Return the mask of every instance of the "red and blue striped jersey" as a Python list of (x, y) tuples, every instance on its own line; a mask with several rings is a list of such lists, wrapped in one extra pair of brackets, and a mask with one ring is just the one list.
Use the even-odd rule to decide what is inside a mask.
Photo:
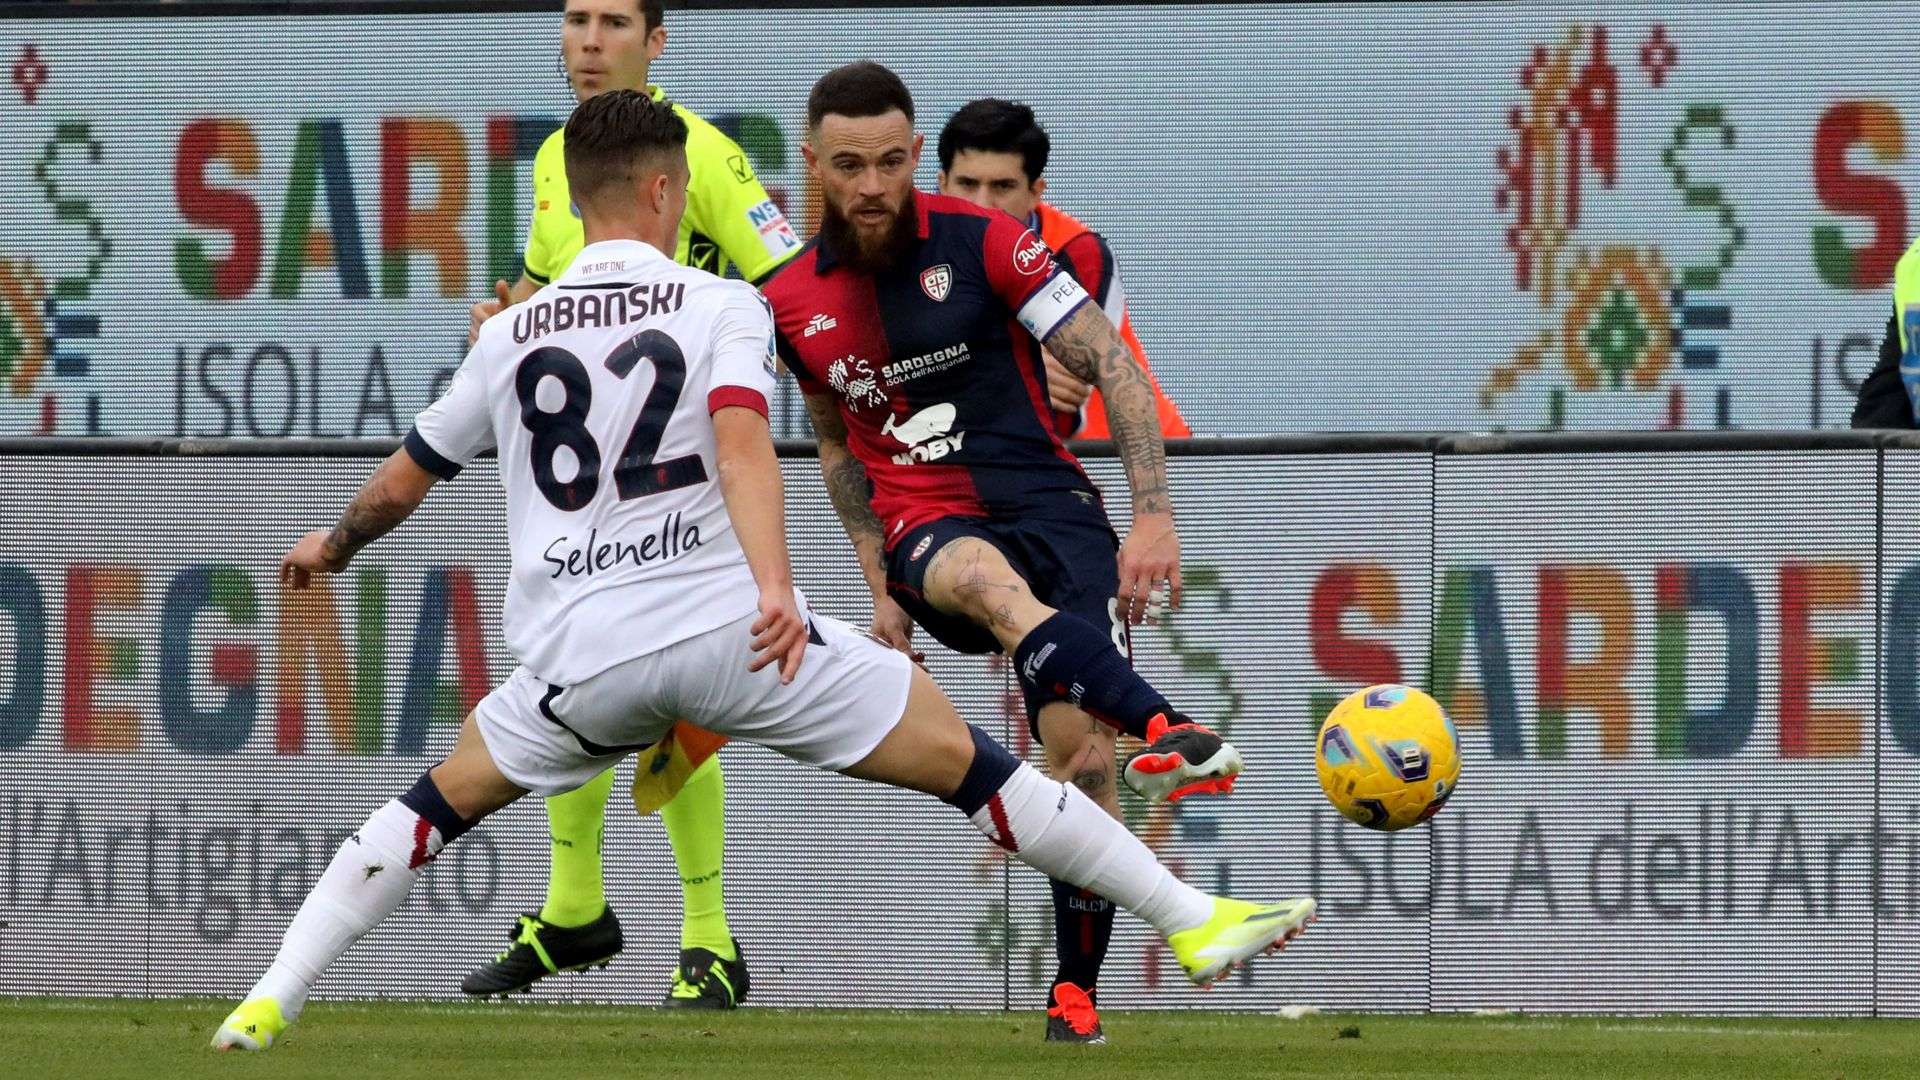
[(948, 515), (1001, 519), (1091, 512), (1105, 522), (1097, 491), (1056, 434), (1038, 342), (1091, 298), (1073, 276), (1061, 270), (1047, 246), (1019, 220), (962, 200), (915, 191), (909, 212), (917, 217), (918, 243), (897, 270), (881, 275), (854, 272), (818, 236), (764, 288), (775, 315), (777, 349), (806, 395), (833, 397), (848, 430), (848, 448), (866, 468), (874, 488), (872, 506), (890, 545), (908, 529)]

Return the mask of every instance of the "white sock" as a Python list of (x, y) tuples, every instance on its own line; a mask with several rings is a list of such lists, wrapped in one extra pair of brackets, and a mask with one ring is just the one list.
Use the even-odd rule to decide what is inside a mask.
[(1198, 926), (1212, 917), (1212, 899), (1175, 878), (1145, 845), (1074, 786), (1049, 779), (1023, 763), (972, 820), (976, 827), (1016, 858), (1049, 876), (1088, 889), (1131, 911), (1165, 935)]
[(422, 868), (444, 846), (438, 830), (396, 799), (374, 812), (358, 831), (344, 842), (292, 920), (273, 963), (248, 994), (247, 998), (271, 997), (276, 1000), (286, 1020), (292, 1021), (303, 1008), (307, 995), (323, 971), (350, 946), (399, 907), (409, 893)]

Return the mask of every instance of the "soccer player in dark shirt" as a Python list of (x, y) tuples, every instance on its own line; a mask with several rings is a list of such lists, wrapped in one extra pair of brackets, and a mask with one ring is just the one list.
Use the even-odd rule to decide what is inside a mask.
[[(1125, 765), (1127, 783), (1151, 801), (1230, 790), (1241, 758), (1214, 733), (1186, 719), (1134, 671), (1124, 655), (1128, 627), (1180, 599), (1179, 551), (1152, 382), (1101, 309), (1028, 227), (1003, 213), (912, 188), (922, 147), (907, 87), (886, 67), (862, 61), (822, 76), (810, 95), (804, 159), (825, 195), (820, 234), (765, 287), (775, 316), (777, 348), (805, 394), (830, 495), (856, 549), (874, 599), (876, 637), (909, 651), (913, 620), (957, 652), (1009, 654), (1054, 775), (1116, 811), (1114, 728), (1152, 744)], [(1133, 523), (1125, 542), (1117, 541), (1098, 492), (1056, 434), (1040, 353), (1042, 343), (1070, 371), (1100, 388), (1133, 500)], [(1069, 1007), (1057, 1000), (1049, 1037), (1104, 1042), (1084, 987)], [(1056, 881), (1055, 905), (1088, 909), (1087, 955), (1104, 955), (1112, 908)]]

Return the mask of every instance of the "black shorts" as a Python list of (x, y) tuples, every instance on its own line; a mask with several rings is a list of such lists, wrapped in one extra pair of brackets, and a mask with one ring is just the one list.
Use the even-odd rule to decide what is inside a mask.
[[(906, 532), (887, 556), (888, 593), (932, 637), (954, 651), (975, 655), (1002, 651), (993, 635), (967, 618), (938, 611), (924, 600), (924, 577), (932, 555), (953, 540), (975, 536), (997, 548), (1043, 604), (1078, 616), (1111, 636), (1118, 650), (1126, 654), (1126, 630), (1118, 608), (1117, 536), (1104, 520), (1081, 520), (1076, 518), (1005, 521), (948, 516)], [(1027, 706), (1030, 723), (1036, 720), (1041, 703), (1028, 693)]]

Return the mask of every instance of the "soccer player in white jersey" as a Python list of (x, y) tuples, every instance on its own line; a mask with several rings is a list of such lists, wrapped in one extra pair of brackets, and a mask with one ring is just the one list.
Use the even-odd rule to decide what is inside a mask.
[(566, 126), (566, 167), (590, 243), (563, 276), (515, 309), (489, 320), (443, 397), (420, 415), (403, 448), (380, 464), (332, 529), (307, 533), (283, 559), (282, 573), (296, 589), (316, 573), (339, 573), (357, 550), (405, 520), (432, 487), (486, 448), (498, 448), (514, 567), (504, 613), (506, 640), (522, 663), (464, 722), (451, 754), (369, 818), (340, 848), (293, 920), (270, 967), (214, 1034), (215, 1048), (266, 1049), (298, 1015), (325, 968), (401, 904), (427, 862), (480, 819), (531, 791), (550, 796), (587, 782), (682, 719), (816, 766), (932, 794), (962, 811), (979, 830), (1026, 864), (1109, 898), (1159, 930), (1193, 981), (1203, 983), (1298, 934), (1315, 913), (1311, 898), (1264, 905), (1207, 896), (1180, 882), (1134, 837), (1072, 785), (1049, 780), (961, 719), (927, 674), (907, 658), (839, 621), (810, 612), (791, 583), (780, 477), (765, 413), (773, 378), (771, 315), (752, 287), (673, 263), (670, 254), (685, 201), (687, 128), (667, 104), (621, 90), (579, 104)]

